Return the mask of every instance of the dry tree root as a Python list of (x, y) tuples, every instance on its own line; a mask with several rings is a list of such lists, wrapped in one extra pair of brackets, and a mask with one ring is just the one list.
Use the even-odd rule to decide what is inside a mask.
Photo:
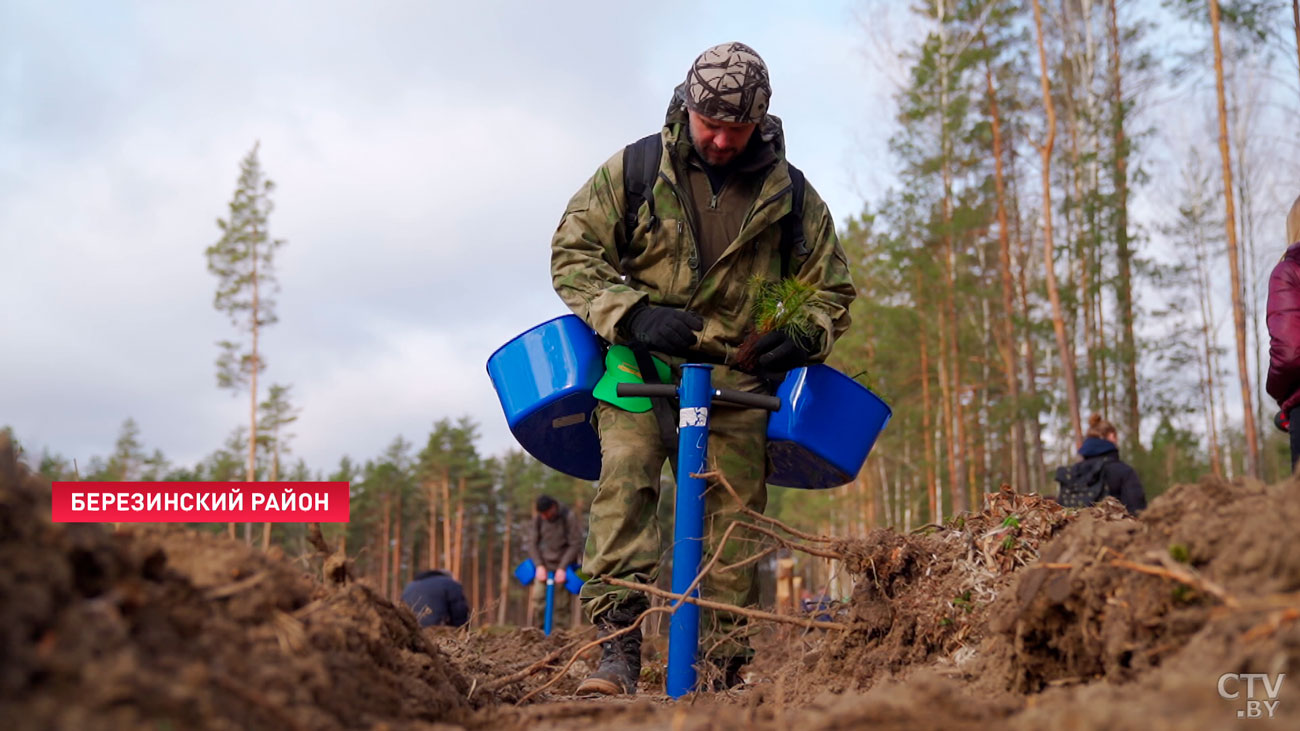
[(805, 540), (822, 543), (834, 543), (837, 539), (826, 536), (819, 536), (807, 533), (794, 528), (777, 519), (758, 512), (748, 507), (715, 464), (709, 472), (692, 474), (692, 477), (715, 481), (725, 489), (737, 502), (742, 513), (762, 522), (775, 526), (794, 536)]
[[(650, 585), (627, 581), (606, 577), (603, 581), (613, 585), (636, 590), (664, 598), (683, 601), (700, 607), (763, 620), (815, 629), (826, 629), (847, 630), (848, 626), (842, 623), (816, 620), (777, 614), (760, 610), (745, 608), (730, 604), (701, 599), (686, 595), (666, 591)], [(666, 608), (674, 611), (680, 604)]]
[(1241, 602), (1217, 584), (1197, 574), (1189, 568), (1174, 564), (1169, 560), (1162, 560), (1163, 566), (1154, 566), (1137, 563), (1121, 559), (1110, 560), (1110, 565), (1173, 580), (1186, 585), (1203, 593), (1211, 595), (1220, 600), (1225, 606), (1235, 609), (1241, 607)]
[[(579, 641), (575, 640), (555, 650), (522, 670), (482, 685), (484, 692), (491, 692), (523, 679), (542, 669), (547, 665), (554, 661), (574, 647)], [(473, 691), (469, 693), (472, 697)]]
[(339, 550), (333, 552), (323, 537), (320, 522), (312, 522), (307, 524), (307, 540), (317, 551), (323, 562), (322, 572), (327, 584), (338, 586), (345, 585), (352, 579), (346, 555), (341, 546)]

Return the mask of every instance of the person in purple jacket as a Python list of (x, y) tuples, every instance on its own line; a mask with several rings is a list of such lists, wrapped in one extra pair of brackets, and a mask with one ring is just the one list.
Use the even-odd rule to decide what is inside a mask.
[[(1300, 198), (1296, 198), (1290, 210), (1287, 220), (1287, 239), (1289, 246), (1273, 270), (1269, 280), (1266, 323), (1270, 338), (1270, 364), (1266, 382), (1266, 392), (1277, 401), (1280, 411), (1277, 421), (1279, 425), (1300, 424), (1300, 372)], [(1290, 447), (1293, 472), (1300, 455), (1300, 426), (1290, 429)]]

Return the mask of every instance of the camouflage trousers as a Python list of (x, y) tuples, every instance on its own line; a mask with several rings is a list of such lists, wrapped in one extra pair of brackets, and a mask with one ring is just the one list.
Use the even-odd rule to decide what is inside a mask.
[[(611, 608), (627, 601), (635, 592), (600, 581), (602, 575), (653, 585), (671, 553), (672, 525), (660, 526), (661, 473), (665, 461), (676, 457), (663, 445), (654, 412), (631, 413), (600, 401), (595, 412), (603, 459), (597, 492), (589, 511), (589, 526), (583, 561), (584, 572), (592, 576), (579, 594), (587, 617), (593, 621)], [(767, 412), (715, 404), (710, 411), (708, 451), (709, 465), (716, 465), (748, 507), (762, 514), (766, 506), (766, 438)], [(761, 550), (756, 534), (737, 527), (723, 549), (718, 566), (701, 582), (701, 597), (740, 606), (748, 604), (757, 564), (719, 573), (718, 567), (739, 562)], [(701, 609), (701, 650), (713, 657), (749, 657), (748, 627), (743, 617)], [(725, 531), (733, 521), (753, 522), (740, 513), (736, 500), (719, 485), (710, 483), (706, 492), (704, 564), (713, 556)], [(758, 391), (758, 380), (722, 367), (714, 367), (714, 384), (749, 391)], [(666, 480), (670, 500), (675, 484)]]

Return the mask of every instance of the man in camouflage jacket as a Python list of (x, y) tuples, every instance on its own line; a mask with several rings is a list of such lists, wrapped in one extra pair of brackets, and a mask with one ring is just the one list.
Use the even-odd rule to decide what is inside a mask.
[[(552, 242), (552, 283), (565, 303), (608, 342), (645, 348), (672, 366), (676, 378), (683, 362), (712, 362), (714, 386), (754, 392), (766, 390), (769, 377), (824, 359), (849, 324), (848, 308), (855, 292), (829, 210), (809, 184), (805, 190), (801, 225), (805, 246), (791, 253), (786, 273), (812, 286), (816, 292), (808, 307), (816, 335), (805, 340), (774, 331), (759, 340), (757, 374), (731, 368), (751, 321), (752, 278), (782, 278), (781, 219), (793, 210), (792, 180), (779, 119), (766, 113), (770, 90), (765, 64), (751, 47), (731, 42), (705, 50), (694, 62), (684, 83), (675, 90), (660, 137), (663, 149), (658, 175), (631, 231), (626, 230), (623, 151), (609, 158), (569, 201)], [(657, 519), (661, 468), (670, 454), (653, 413), (633, 413), (601, 401), (594, 415), (602, 446), (602, 469), (591, 511), (583, 567), (593, 577), (580, 593), (585, 612), (604, 636), (629, 625), (648, 604), (644, 595), (602, 582), (602, 575), (653, 584), (662, 549)], [(710, 414), (709, 454), (748, 506), (761, 513), (766, 505), (766, 411), (715, 405)], [(725, 686), (739, 682), (739, 668), (752, 656), (741, 617), (702, 611), (701, 646), (721, 670)], [(635, 693), (640, 661), (640, 629), (605, 643), (600, 668), (580, 686), (579, 692)], [(702, 596), (734, 605), (749, 602), (755, 564), (738, 570), (714, 573), (702, 582)], [(734, 499), (718, 487), (706, 493), (707, 561), (728, 525), (743, 518)], [(754, 536), (734, 533), (720, 557), (723, 564), (737, 563), (756, 552)]]

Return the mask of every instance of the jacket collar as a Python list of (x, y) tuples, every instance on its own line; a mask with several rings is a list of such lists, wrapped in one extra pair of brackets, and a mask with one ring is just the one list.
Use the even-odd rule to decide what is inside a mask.
[(1078, 454), (1086, 459), (1088, 458), (1100, 456), (1110, 453), (1118, 453), (1118, 448), (1114, 443), (1108, 440), (1097, 437), (1087, 437), (1078, 450)]
[[(753, 207), (736, 239), (719, 257), (719, 261), (726, 258), (746, 242), (790, 212), (793, 206), (792, 198), (789, 194), (793, 187), (785, 157), (785, 143), (782, 125), (779, 117), (769, 114), (764, 116), (757, 131), (762, 141), (769, 144), (776, 159), (765, 178)], [(683, 83), (675, 89), (667, 109), (662, 136), (669, 155), (661, 162), (661, 171), (677, 179), (675, 160), (685, 161), (694, 152), (687, 130), (688, 119), (685, 104), (685, 87)]]

